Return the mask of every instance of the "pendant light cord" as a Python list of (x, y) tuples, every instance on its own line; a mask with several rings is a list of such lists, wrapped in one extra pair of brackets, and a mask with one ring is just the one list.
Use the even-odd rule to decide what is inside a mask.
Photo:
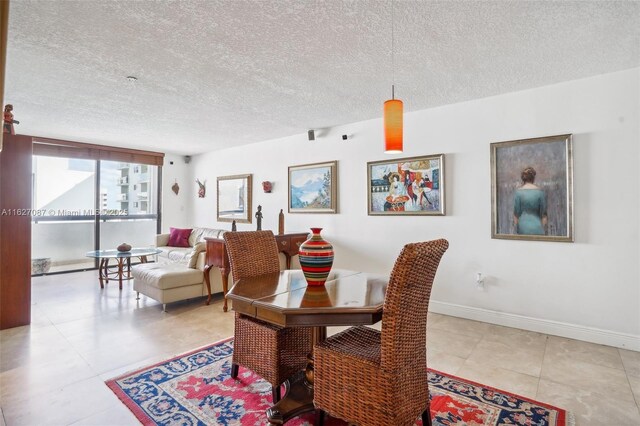
[(392, 9), (391, 14), (392, 14), (391, 25), (391, 31), (392, 35), (391, 44), (391, 48), (392, 70), (392, 99), (395, 99), (395, 93), (394, 95), (395, 89), (394, 87), (395, 83), (395, 69), (394, 46), (394, 8), (395, 2), (396, 1), (392, 0), (391, 5), (392, 5)]

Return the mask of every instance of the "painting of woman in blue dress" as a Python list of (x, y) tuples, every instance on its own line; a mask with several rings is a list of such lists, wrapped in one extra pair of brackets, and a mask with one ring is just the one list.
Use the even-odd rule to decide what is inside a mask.
[(573, 242), (573, 181), (572, 134), (567, 134), (537, 138), (491, 143), (492, 191), (492, 238), (541, 241)]
[(544, 235), (547, 223), (547, 205), (545, 192), (534, 183), (536, 174), (534, 167), (526, 167), (521, 173), (522, 186), (515, 191), (514, 200), (514, 210), (513, 215), (515, 228), (517, 234), (530, 235)]

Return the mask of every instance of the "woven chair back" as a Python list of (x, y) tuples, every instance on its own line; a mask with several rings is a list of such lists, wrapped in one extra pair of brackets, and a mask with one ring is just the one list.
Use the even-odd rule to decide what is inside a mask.
[(270, 273), (277, 273), (280, 269), (280, 264), (278, 247), (272, 231), (267, 230), (265, 231), (231, 232), (226, 232), (223, 236), (230, 262), (231, 272), (234, 280)]
[(433, 281), (439, 264), (442, 257), (449, 245), (447, 240), (441, 239), (434, 241), (406, 244), (396, 261), (391, 274), (385, 297), (381, 336), (381, 366), (384, 371), (412, 371), (418, 366), (426, 371), (426, 328), (428, 307)]

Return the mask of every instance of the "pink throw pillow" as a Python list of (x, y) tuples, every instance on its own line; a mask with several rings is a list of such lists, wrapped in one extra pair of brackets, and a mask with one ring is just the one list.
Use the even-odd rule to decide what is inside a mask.
[(170, 235), (169, 239), (168, 246), (175, 247), (190, 247), (188, 240), (193, 229), (182, 229), (170, 227)]

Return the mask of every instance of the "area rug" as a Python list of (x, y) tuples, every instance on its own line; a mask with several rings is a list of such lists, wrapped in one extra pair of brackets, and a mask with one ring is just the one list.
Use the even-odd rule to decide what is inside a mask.
[[(272, 405), (270, 384), (248, 370), (241, 368), (237, 379), (230, 378), (231, 357), (233, 350), (233, 339), (228, 339), (108, 381), (107, 385), (144, 425), (223, 425), (254, 426), (267, 424), (265, 410)], [(568, 426), (574, 424), (572, 416), (562, 409), (430, 369), (428, 377), (431, 400), (431, 412), (434, 426), (470, 425), (479, 426), (513, 425), (554, 426)], [(302, 426), (313, 425), (314, 415), (310, 413), (288, 421), (287, 426)], [(328, 418), (324, 425), (331, 426), (343, 426), (347, 424), (339, 420)], [(416, 425), (423, 424), (417, 419)]]

